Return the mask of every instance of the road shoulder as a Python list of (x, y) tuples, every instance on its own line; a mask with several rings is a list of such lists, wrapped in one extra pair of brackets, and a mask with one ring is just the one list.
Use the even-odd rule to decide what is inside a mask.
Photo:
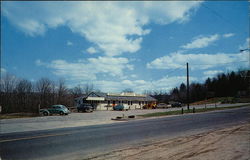
[(240, 125), (239, 125), (222, 129), (219, 129), (211, 131), (198, 134), (170, 139), (163, 139), (159, 141), (151, 141), (153, 142), (128, 147), (97, 155), (93, 155), (87, 158), (93, 160), (102, 160), (106, 159), (115, 160), (119, 159), (128, 160), (138, 159), (151, 160), (168, 159), (170, 160), (187, 159), (197, 160), (201, 159), (205, 160), (212, 159), (229, 159), (233, 160), (240, 159), (250, 159), (250, 123), (245, 123)]

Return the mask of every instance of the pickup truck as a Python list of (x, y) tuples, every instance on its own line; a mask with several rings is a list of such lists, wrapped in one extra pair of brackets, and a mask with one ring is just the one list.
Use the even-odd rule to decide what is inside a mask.
[(87, 103), (83, 103), (85, 104), (82, 104), (77, 107), (77, 111), (80, 112), (80, 111), (83, 112), (93, 112), (93, 110), (94, 110), (92, 105)]

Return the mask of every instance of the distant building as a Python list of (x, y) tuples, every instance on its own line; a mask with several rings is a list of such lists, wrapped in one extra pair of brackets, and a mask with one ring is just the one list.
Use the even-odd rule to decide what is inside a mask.
[(84, 103), (88, 103), (92, 104), (95, 108), (97, 110), (113, 110), (113, 106), (120, 104), (122, 104), (130, 109), (142, 109), (144, 105), (152, 103), (155, 103), (157, 100), (154, 98), (148, 95), (139, 94), (133, 93), (122, 93), (118, 94), (110, 93), (97, 93), (93, 92), (89, 94), (81, 96), (82, 97), (75, 98), (75, 102), (76, 106), (77, 106)]

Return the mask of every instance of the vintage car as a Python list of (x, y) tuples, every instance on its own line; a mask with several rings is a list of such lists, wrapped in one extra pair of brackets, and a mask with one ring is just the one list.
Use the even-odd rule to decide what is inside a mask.
[(45, 116), (51, 115), (53, 114), (68, 115), (70, 112), (66, 106), (62, 105), (53, 105), (45, 109), (40, 109), (40, 113)]

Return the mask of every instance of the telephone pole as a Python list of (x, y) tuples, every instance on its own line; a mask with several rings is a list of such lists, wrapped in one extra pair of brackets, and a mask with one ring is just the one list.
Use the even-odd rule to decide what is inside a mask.
[(186, 64), (187, 66), (187, 108), (189, 111), (189, 70), (188, 63)]

